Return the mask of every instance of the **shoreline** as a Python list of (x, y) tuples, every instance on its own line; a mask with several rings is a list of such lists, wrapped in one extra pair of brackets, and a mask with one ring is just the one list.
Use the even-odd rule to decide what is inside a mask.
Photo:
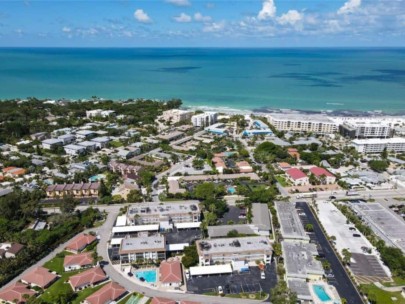
[(390, 116), (392, 117), (405, 116), (405, 110), (395, 113), (391, 113), (381, 110), (360, 111), (360, 110), (316, 110), (290, 109), (273, 108), (267, 107), (250, 109), (240, 109), (223, 106), (190, 106), (184, 105), (180, 108), (184, 109), (196, 111), (196, 110), (209, 111), (213, 111), (230, 115), (248, 115), (252, 114), (261, 115), (265, 115), (273, 113), (295, 114), (312, 115), (325, 115), (333, 117), (345, 116), (346, 117), (385, 117)]

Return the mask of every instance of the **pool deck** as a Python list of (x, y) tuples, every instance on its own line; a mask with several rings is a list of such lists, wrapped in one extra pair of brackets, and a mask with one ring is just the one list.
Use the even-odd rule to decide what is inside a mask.
[[(309, 289), (314, 302), (314, 304), (340, 304), (341, 302), (340, 297), (335, 287), (326, 283), (322, 281), (315, 281), (317, 282), (312, 282), (307, 285), (309, 285)], [(313, 288), (315, 285), (322, 286), (329, 297), (331, 299), (327, 301), (322, 301), (314, 291)]]

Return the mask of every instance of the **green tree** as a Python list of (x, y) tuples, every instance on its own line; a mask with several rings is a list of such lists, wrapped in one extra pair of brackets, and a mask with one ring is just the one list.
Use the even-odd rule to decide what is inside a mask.
[(348, 249), (344, 248), (342, 251), (343, 259), (343, 263), (345, 264), (349, 264), (351, 259), (352, 254), (351, 253)]
[(184, 266), (184, 267), (189, 268), (189, 267), (197, 265), (199, 262), (199, 257), (197, 251), (196, 245), (191, 245), (184, 248), (184, 254), (181, 261)]
[(288, 288), (286, 282), (284, 281), (279, 281), (275, 287), (270, 291), (270, 302), (273, 304), (296, 304), (297, 302), (297, 295)]
[(138, 190), (132, 190), (128, 193), (127, 197), (127, 201), (131, 203), (134, 202), (142, 202), (143, 200), (143, 198), (141, 192)]
[(60, 204), (60, 209), (63, 214), (71, 214), (75, 210), (77, 203), (73, 196), (69, 195), (65, 196), (64, 196)]
[(312, 224), (309, 223), (304, 226), (306, 227), (304, 227), (307, 232), (313, 232), (314, 228)]
[(277, 242), (276, 241), (273, 245), (273, 252), (274, 256), (278, 257), (282, 256), (282, 248), (281, 243)]
[(151, 185), (155, 177), (154, 173), (147, 170), (141, 170), (139, 174), (139, 182), (142, 186), (147, 187)]

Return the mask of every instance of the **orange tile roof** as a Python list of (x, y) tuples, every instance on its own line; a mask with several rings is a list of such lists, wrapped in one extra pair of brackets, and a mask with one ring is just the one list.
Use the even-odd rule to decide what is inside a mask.
[(176, 301), (170, 299), (159, 297), (154, 297), (151, 302), (151, 304), (176, 304)]
[(127, 292), (125, 288), (115, 282), (110, 282), (104, 286), (99, 290), (85, 299), (86, 302), (92, 304), (100, 304), (109, 303), (118, 299), (124, 295)]
[(6, 173), (12, 170), (16, 169), (16, 167), (11, 166), (9, 167), (3, 168), (2, 172), (3, 171), (5, 173)]
[(49, 271), (49, 270), (43, 267), (36, 267), (36, 268), (27, 274), (23, 276), (22, 276), (21, 280), (27, 282), (27, 283), (36, 285), (42, 288), (44, 288), (47, 286), (57, 278), (57, 276)]
[(64, 266), (77, 265), (83, 266), (91, 264), (93, 264), (94, 260), (91, 252), (84, 252), (86, 253), (82, 253), (74, 255), (69, 255), (65, 256), (64, 261)]
[(103, 270), (98, 266), (85, 271), (79, 274), (70, 277), (69, 282), (73, 289), (75, 289), (81, 286), (88, 285), (92, 285), (105, 280), (107, 279), (107, 277)]
[(79, 251), (83, 250), (86, 246), (92, 243), (96, 240), (96, 237), (92, 235), (86, 234), (80, 234), (69, 243), (66, 247), (66, 249), (70, 250)]
[(180, 283), (183, 281), (181, 264), (179, 260), (175, 259), (170, 259), (166, 261), (163, 261), (160, 265), (159, 271), (160, 275), (160, 281), (163, 283)]
[(25, 303), (24, 295), (28, 295), (31, 296), (36, 294), (35, 290), (28, 289), (27, 286), (19, 282), (17, 282), (12, 285), (0, 291), (0, 298), (1, 300), (13, 303)]

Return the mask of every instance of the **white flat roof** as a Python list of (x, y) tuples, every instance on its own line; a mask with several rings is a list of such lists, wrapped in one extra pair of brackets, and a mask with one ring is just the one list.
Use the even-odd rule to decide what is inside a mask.
[(397, 138), (380, 138), (362, 139), (356, 139), (352, 140), (352, 143), (359, 145), (366, 144), (385, 144), (392, 143), (390, 144), (401, 143), (405, 143), (405, 138), (395, 137)]
[(201, 266), (190, 267), (190, 275), (192, 276), (205, 275), (224, 274), (228, 273), (232, 273), (232, 269), (231, 264), (225, 264), (223, 265)]
[(112, 238), (110, 242), (112, 246), (113, 245), (120, 245), (123, 238)]
[(127, 221), (126, 215), (120, 215), (122, 216), (118, 216), (116, 221), (116, 225), (114, 226), (118, 227), (122, 226), (126, 226), (126, 219)]
[(151, 225), (138, 225), (132, 226), (114, 227), (113, 226), (112, 231), (113, 235), (115, 233), (135, 232), (144, 231), (157, 231), (159, 230), (159, 226), (158, 224), (155, 224)]
[(199, 228), (201, 224), (201, 222), (186, 222), (182, 223), (175, 223), (174, 226), (179, 229), (195, 228)]

